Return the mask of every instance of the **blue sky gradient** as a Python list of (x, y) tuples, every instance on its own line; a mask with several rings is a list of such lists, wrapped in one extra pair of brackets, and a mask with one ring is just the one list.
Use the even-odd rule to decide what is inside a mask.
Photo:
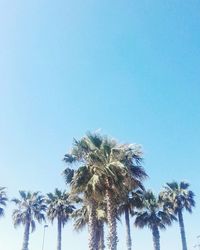
[[(196, 0), (185, 1), (179, 0), (160, 1), (156, 0), (95, 1), (91, 0), (73, 0), (50, 2), (46, 0), (23, 1), (0, 0), (0, 120), (0, 165), (1, 179), (0, 186), (7, 186), (9, 198), (18, 195), (18, 190), (39, 190), (44, 193), (52, 191), (57, 187), (62, 189), (66, 188), (60, 173), (66, 165), (62, 162), (63, 155), (71, 148), (73, 138), (79, 138), (89, 130), (101, 129), (103, 133), (113, 136), (121, 142), (139, 143), (144, 147), (144, 166), (150, 178), (146, 182), (146, 186), (158, 193), (165, 182), (173, 180), (187, 180), (196, 194), (197, 206), (192, 216), (185, 214), (185, 220), (189, 250), (192, 250), (200, 231), (199, 226), (200, 217), (199, 212), (199, 161), (200, 149), (199, 145), (200, 131), (200, 75), (200, 2)], [(0, 220), (0, 244), (3, 250), (13, 250), (21, 248), (23, 229), (14, 230), (11, 220), (11, 211), (13, 207), (10, 203), (5, 218)], [(63, 241), (63, 249), (87, 250), (87, 231), (78, 234), (72, 231), (71, 223), (64, 228)], [(172, 228), (161, 234), (162, 250), (174, 250), (181, 249), (178, 224), (174, 224)], [(133, 227), (133, 241), (136, 250), (153, 249), (151, 235), (148, 230), (138, 230)], [(54, 250), (56, 245), (56, 226), (47, 228), (45, 249)], [(43, 227), (39, 225), (37, 230), (31, 237), (30, 250), (37, 250), (41, 248)], [(122, 222), (119, 226), (119, 250), (125, 249), (125, 232)]]

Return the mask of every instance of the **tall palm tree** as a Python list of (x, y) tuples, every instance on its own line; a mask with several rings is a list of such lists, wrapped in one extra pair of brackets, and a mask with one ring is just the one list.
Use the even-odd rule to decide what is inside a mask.
[(5, 191), (5, 187), (0, 187), (0, 217), (4, 215), (4, 208), (6, 205), (6, 203), (8, 199)]
[(139, 211), (136, 216), (135, 223), (136, 227), (142, 228), (147, 227), (152, 231), (153, 241), (155, 250), (160, 250), (160, 236), (159, 229), (165, 229), (167, 225), (171, 225), (173, 220), (176, 220), (176, 217), (172, 214), (166, 211), (164, 211), (159, 202), (159, 199), (151, 192), (153, 191), (146, 191), (148, 192), (144, 193), (143, 207), (142, 211)]
[(192, 209), (195, 205), (194, 194), (190, 189), (189, 191), (189, 183), (182, 181), (178, 183), (174, 181), (170, 183), (167, 183), (165, 187), (164, 186), (164, 190), (160, 195), (161, 199), (164, 203), (166, 208), (173, 211), (178, 217), (179, 224), (181, 237), (182, 241), (182, 248), (183, 250), (187, 250), (187, 245), (185, 231), (183, 216), (183, 212), (185, 208), (188, 212), (192, 213)]
[(57, 234), (58, 232), (57, 239), (57, 250), (61, 250), (62, 232), (62, 226), (64, 227), (67, 222), (68, 222), (69, 218), (70, 214), (71, 215), (75, 208), (72, 204), (72, 202), (69, 197), (69, 194), (65, 191), (61, 191), (56, 188), (54, 193), (48, 193), (47, 195), (47, 199), (46, 201), (48, 205), (47, 212), (47, 216), (49, 220), (53, 223), (54, 220), (57, 219)]
[(25, 228), (24, 235), (22, 250), (28, 250), (29, 239), (30, 231), (30, 229), (32, 233), (35, 230), (36, 226), (36, 221), (40, 223), (44, 221), (45, 221), (45, 214), (44, 214), (46, 210), (45, 199), (43, 195), (42, 194), (41, 196), (39, 192), (31, 192), (19, 191), (20, 196), (19, 200), (18, 198), (11, 199), (15, 204), (17, 207), (17, 209), (14, 209), (12, 215), (14, 226), (16, 227), (22, 224)]
[[(71, 154), (66, 154), (64, 160), (69, 163), (72, 163), (77, 160), (85, 165), (76, 170), (70, 186), (74, 185), (77, 192), (83, 192), (88, 197), (90, 197), (89, 206), (89, 232), (91, 235), (90, 239), (95, 239), (95, 235), (94, 230), (95, 230), (96, 204), (105, 200), (107, 207), (108, 231), (109, 231), (108, 244), (110, 250), (116, 250), (117, 246), (117, 225), (116, 221), (117, 211), (117, 207), (121, 198), (126, 196), (128, 192), (139, 185), (135, 167), (139, 167), (139, 163), (141, 162), (141, 152), (138, 147), (126, 144), (119, 145), (116, 141), (105, 136), (100, 136), (102, 135), (89, 133), (79, 141), (75, 141)], [(97, 247), (95, 242), (89, 249), (93, 250)]]
[(138, 189), (129, 193), (120, 206), (118, 211), (119, 215), (124, 214), (125, 218), (126, 232), (126, 238), (127, 250), (131, 250), (132, 248), (132, 242), (130, 224), (130, 215), (134, 216), (136, 213), (135, 209), (141, 209), (143, 205), (143, 193), (142, 189)]

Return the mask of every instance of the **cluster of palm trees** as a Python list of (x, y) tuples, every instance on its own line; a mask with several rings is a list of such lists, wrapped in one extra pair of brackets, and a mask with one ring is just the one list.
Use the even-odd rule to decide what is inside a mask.
[[(13, 212), (13, 220), (15, 228), (21, 224), (24, 226), (24, 237), (22, 250), (28, 250), (28, 246), (30, 233), (35, 230), (36, 222), (44, 222), (46, 218), (52, 222), (57, 221), (57, 250), (61, 250), (62, 234), (62, 228), (70, 218), (74, 220), (74, 228), (79, 231), (87, 225), (89, 234), (88, 243), (88, 250), (105, 250), (104, 227), (108, 227), (108, 240), (107, 245), (109, 250), (116, 250), (118, 241), (117, 230), (117, 222), (124, 214), (125, 220), (127, 250), (132, 250), (132, 245), (131, 232), (132, 224), (139, 228), (148, 227), (152, 232), (154, 247), (155, 250), (160, 250), (160, 229), (164, 229), (174, 221), (179, 222), (183, 250), (187, 250), (185, 231), (183, 217), (183, 212), (185, 209), (190, 212), (195, 205), (194, 194), (189, 188), (189, 184), (183, 181), (179, 183), (175, 182), (167, 183), (164, 188), (157, 196), (150, 190), (145, 190), (143, 183), (147, 176), (146, 172), (142, 166), (142, 151), (140, 146), (131, 144), (120, 144), (115, 140), (97, 133), (89, 133), (79, 140), (75, 140), (72, 148), (70, 152), (64, 156), (64, 161), (68, 164), (67, 168), (63, 171), (65, 181), (69, 187), (69, 192), (57, 190), (56, 188), (54, 193), (49, 193), (45, 196), (38, 192), (29, 192), (19, 191), (20, 198), (11, 199), (17, 205)], [(0, 188), (0, 217), (4, 212), (4, 208), (8, 199), (6, 195), (5, 188)], [(131, 217), (135, 217), (133, 223), (130, 222)]]
[[(19, 198), (15, 198), (11, 200), (16, 206), (12, 213), (13, 223), (15, 228), (21, 225), (25, 226), (24, 227), (24, 235), (22, 247), (22, 250), (29, 250), (29, 239), (30, 233), (36, 229), (36, 222), (41, 223), (46, 222), (46, 218), (52, 223), (57, 219), (57, 250), (61, 250), (61, 235), (62, 229), (75, 209), (72, 203), (72, 199), (69, 199), (69, 194), (65, 191), (61, 191), (56, 188), (54, 193), (49, 193), (45, 196), (40, 194), (40, 192), (31, 192), (19, 191)], [(5, 190), (5, 188), (0, 188), (0, 207), (1, 215), (3, 215), (4, 209), (8, 200)]]
[(67, 184), (70, 184), (71, 194), (80, 196), (82, 200), (83, 206), (76, 214), (78, 221), (75, 222), (76, 227), (87, 224), (89, 233), (89, 243), (88, 241), (89, 250), (101, 250), (105, 249), (103, 227), (106, 224), (108, 228), (108, 250), (116, 250), (118, 241), (117, 232), (117, 220), (120, 219), (120, 215), (124, 214), (125, 218), (127, 237), (127, 249), (132, 250), (132, 243), (130, 229), (130, 215), (135, 216), (134, 226), (141, 228), (147, 227), (152, 231), (154, 246), (154, 250), (160, 250), (160, 237), (159, 230), (164, 229), (174, 221), (178, 220), (180, 226), (183, 250), (187, 250), (185, 231), (183, 221), (183, 210), (185, 209), (191, 212), (195, 204), (193, 192), (189, 190), (189, 184), (185, 182), (176, 183), (178, 182), (167, 183), (163, 190), (157, 197), (150, 190), (146, 191), (143, 185), (143, 181), (148, 176), (142, 166), (142, 152), (140, 146), (131, 144), (120, 144), (115, 140), (97, 133), (89, 133), (79, 140), (75, 140), (71, 152), (65, 155), (64, 161), (71, 166), (65, 170), (64, 174)]

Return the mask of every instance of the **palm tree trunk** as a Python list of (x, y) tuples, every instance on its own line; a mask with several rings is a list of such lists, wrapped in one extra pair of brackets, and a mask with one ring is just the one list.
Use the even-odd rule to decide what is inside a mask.
[(100, 248), (101, 233), (101, 222), (98, 220), (96, 220), (96, 226), (95, 230), (96, 238), (97, 246), (97, 250), (101, 249)]
[(96, 232), (96, 202), (93, 200), (91, 200), (89, 204), (89, 219), (88, 224), (89, 240), (89, 250), (97, 250), (98, 248), (97, 244), (98, 245), (97, 241)]
[(58, 219), (57, 224), (58, 222), (57, 227), (57, 250), (61, 250), (61, 246), (62, 236), (62, 227), (61, 220), (58, 216)]
[(22, 250), (28, 250), (29, 239), (30, 229), (30, 223), (28, 220), (25, 225), (24, 237), (23, 242)]
[(127, 250), (131, 250), (132, 248), (131, 232), (130, 231), (130, 222), (129, 211), (127, 207), (125, 209), (125, 215), (126, 231), (126, 238)]
[(154, 249), (155, 250), (160, 250), (160, 236), (159, 231), (157, 226), (154, 226), (152, 230), (153, 237)]
[(112, 196), (112, 192), (110, 190), (106, 189), (107, 213), (108, 225), (108, 234), (109, 232), (108, 241), (108, 249), (111, 250), (117, 250), (117, 242), (118, 240), (117, 235), (117, 231), (116, 214), (116, 208), (113, 201)]
[(100, 233), (99, 237), (100, 235), (98, 245), (98, 250), (104, 250), (105, 249), (104, 238), (104, 223), (105, 222), (101, 221), (99, 223), (99, 235)]
[(184, 224), (182, 212), (180, 209), (178, 212), (178, 217), (180, 230), (182, 242), (182, 248), (183, 250), (187, 250), (187, 247), (186, 238)]

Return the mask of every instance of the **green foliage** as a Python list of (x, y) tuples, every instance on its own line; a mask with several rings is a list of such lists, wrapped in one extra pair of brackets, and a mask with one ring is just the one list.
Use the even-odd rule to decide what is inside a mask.
[(151, 229), (152, 230), (156, 227), (161, 229), (165, 229), (167, 225), (171, 225), (174, 220), (176, 220), (176, 218), (173, 214), (168, 211), (164, 211), (161, 203), (160, 203), (158, 198), (154, 195), (152, 191), (146, 191), (148, 192), (144, 192), (143, 205), (143, 207), (141, 211), (137, 212), (135, 223), (136, 227), (143, 228), (143, 227), (147, 227)]
[(0, 217), (4, 215), (4, 208), (6, 205), (6, 203), (8, 199), (6, 194), (5, 187), (0, 187)]
[(97, 133), (89, 133), (79, 141), (74, 139), (74, 144), (70, 154), (65, 154), (65, 161), (68, 163), (75, 162), (71, 160), (76, 158), (76, 162), (80, 164), (77, 170), (74, 171), (72, 175), (69, 169), (64, 170), (64, 177), (68, 180), (72, 177), (70, 182), (72, 190), (72, 193), (84, 193), (85, 197), (90, 197), (98, 201), (103, 201), (105, 194), (106, 180), (109, 184), (109, 188), (114, 194), (116, 199), (122, 196), (126, 196), (129, 191), (142, 185), (141, 181), (147, 176), (140, 164), (142, 161), (142, 153), (139, 146), (128, 144), (119, 144), (113, 139), (101, 135)]
[(131, 192), (121, 201), (121, 205), (120, 205), (118, 210), (118, 214), (121, 215), (125, 212), (126, 209), (128, 209), (128, 211), (133, 217), (136, 213), (136, 210), (139, 209), (143, 208), (143, 201), (144, 197), (143, 194), (144, 194), (142, 190), (140, 189), (138, 189)]
[(164, 189), (160, 194), (160, 201), (163, 202), (164, 205), (166, 209), (171, 210), (176, 214), (184, 209), (191, 213), (192, 212), (192, 208), (195, 206), (194, 193), (190, 190), (189, 189), (189, 183), (182, 181), (179, 183), (178, 183), (174, 181), (170, 183), (165, 184), (167, 185), (163, 187), (165, 188)]
[[(82, 230), (88, 223), (89, 219), (89, 207), (85, 204), (83, 204), (81, 208), (78, 209), (73, 212), (72, 217), (74, 220), (74, 229), (78, 231)], [(100, 222), (107, 222), (107, 217), (105, 204), (98, 204), (96, 211), (96, 219), (98, 225), (99, 223)]]
[(56, 188), (54, 193), (48, 193), (47, 196), (46, 202), (48, 206), (47, 209), (47, 216), (49, 220), (53, 223), (54, 219), (60, 219), (61, 222), (63, 226), (67, 223), (68, 220), (70, 215), (71, 215), (75, 208), (72, 204), (72, 200), (70, 198), (70, 194), (65, 191), (61, 191)]
[(63, 172), (62, 174), (63, 174), (65, 181), (66, 184), (70, 184), (72, 181), (74, 174), (74, 170), (70, 168), (66, 168)]
[(32, 232), (34, 231), (36, 227), (36, 223), (34, 222), (38, 221), (40, 223), (45, 220), (45, 214), (46, 208), (45, 199), (43, 195), (42, 194), (41, 196), (39, 192), (33, 192), (19, 191), (20, 197), (19, 199), (17, 198), (12, 199), (12, 203), (13, 201), (17, 207), (18, 208), (14, 209), (12, 215), (14, 226), (17, 227), (21, 224), (25, 226), (28, 221), (31, 225)]

